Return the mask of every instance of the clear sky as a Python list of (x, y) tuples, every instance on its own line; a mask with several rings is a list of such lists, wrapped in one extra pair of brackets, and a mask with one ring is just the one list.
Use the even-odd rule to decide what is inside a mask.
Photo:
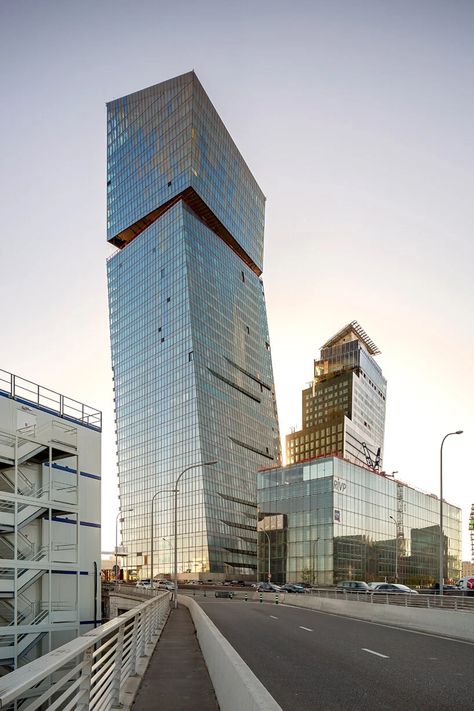
[(1, 338), (0, 366), (104, 410), (103, 461), (103, 549), (113, 549), (117, 501), (111, 377), (108, 333), (105, 258), (112, 252), (105, 239), (105, 102), (194, 68), (267, 197), (265, 266), (264, 274), (281, 433), (301, 424), (300, 392), (312, 375), (312, 364), (321, 344), (350, 320), (357, 319), (383, 352), (378, 359), (388, 382), (384, 468), (425, 491), (439, 492), (439, 443), (446, 432), (464, 428), (465, 435), (449, 438), (444, 447), (445, 498), (463, 508), (464, 559), (469, 558), (468, 513), (474, 498), (473, 471), (474, 395), (473, 176), (474, 154), (474, 5), (471, 0), (366, 0), (222, 1), (104, 0), (0, 0), (0, 80)]

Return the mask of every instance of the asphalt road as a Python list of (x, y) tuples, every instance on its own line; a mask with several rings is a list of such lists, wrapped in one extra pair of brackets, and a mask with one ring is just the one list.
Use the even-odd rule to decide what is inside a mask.
[(378, 711), (384, 709), (419, 711), (429, 710), (474, 709), (474, 644), (461, 642), (313, 611), (266, 603), (221, 599), (195, 599), (285, 711), (344, 710)]

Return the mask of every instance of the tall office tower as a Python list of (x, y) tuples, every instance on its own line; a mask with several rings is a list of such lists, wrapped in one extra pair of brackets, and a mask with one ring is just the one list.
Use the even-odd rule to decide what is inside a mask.
[(386, 399), (386, 380), (374, 358), (380, 351), (357, 322), (353, 321), (337, 333), (322, 346), (319, 360), (314, 360), (314, 377), (312, 385), (302, 391), (302, 430), (292, 433), (286, 437), (287, 462), (291, 464), (318, 456), (336, 454), (356, 463), (379, 469), (382, 462)]
[(253, 576), (256, 568), (256, 471), (279, 460), (280, 448), (265, 300), (261, 276), (263, 264), (264, 196), (193, 71), (108, 103), (108, 241), (119, 248), (108, 261), (110, 324), (114, 380), (120, 502), (123, 515), (122, 540), (129, 553), (125, 563), (130, 575), (150, 576), (151, 503), (154, 495), (154, 575), (172, 572), (173, 489), (178, 476), (186, 469), (178, 489), (178, 573), (181, 578)]

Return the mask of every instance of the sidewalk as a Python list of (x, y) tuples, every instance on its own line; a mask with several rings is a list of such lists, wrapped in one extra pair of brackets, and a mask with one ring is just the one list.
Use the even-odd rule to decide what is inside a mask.
[(220, 711), (212, 685), (195, 632), (194, 626), (189, 612), (183, 605), (172, 611), (154, 651), (132, 707), (132, 711), (155, 711), (159, 706), (170, 711)]

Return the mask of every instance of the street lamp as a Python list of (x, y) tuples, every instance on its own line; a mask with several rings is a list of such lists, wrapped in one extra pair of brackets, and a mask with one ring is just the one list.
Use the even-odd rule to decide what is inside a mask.
[(266, 536), (268, 541), (268, 574), (267, 578), (269, 583), (271, 580), (271, 544), (269, 535), (263, 528), (262, 531)]
[(154, 589), (154, 524), (154, 501), (157, 495), (164, 492), (169, 492), (171, 493), (175, 490), (171, 489), (160, 489), (156, 491), (152, 497), (151, 504), (151, 521), (150, 544), (150, 579), (151, 589)]
[[(116, 525), (115, 548), (115, 581), (117, 581), (118, 565), (118, 521), (121, 514), (133, 511), (133, 508), (130, 508), (123, 511), (119, 511), (116, 517)], [(125, 520), (121, 517), (120, 520), (122, 522)]]
[(446, 439), (452, 435), (459, 435), (463, 433), (462, 429), (457, 431), (446, 434), (442, 440), (440, 450), (440, 528), (439, 551), (439, 594), (443, 596), (444, 574), (444, 547), (443, 524), (443, 446)]
[(315, 563), (315, 548), (320, 538), (316, 538), (312, 543), (312, 566), (313, 570), (312, 579), (313, 584), (315, 584), (315, 572), (316, 568)]
[(397, 522), (393, 516), (389, 514), (389, 517), (394, 523), (396, 527), (395, 549), (395, 582), (398, 583), (398, 527)]
[(175, 482), (174, 490), (174, 587), (173, 594), (174, 608), (177, 609), (177, 528), (178, 530), (177, 521), (177, 514), (178, 488), (179, 481), (186, 472), (192, 469), (201, 467), (214, 465), (217, 464), (217, 459), (216, 461), (202, 462), (191, 465), (182, 470)]

